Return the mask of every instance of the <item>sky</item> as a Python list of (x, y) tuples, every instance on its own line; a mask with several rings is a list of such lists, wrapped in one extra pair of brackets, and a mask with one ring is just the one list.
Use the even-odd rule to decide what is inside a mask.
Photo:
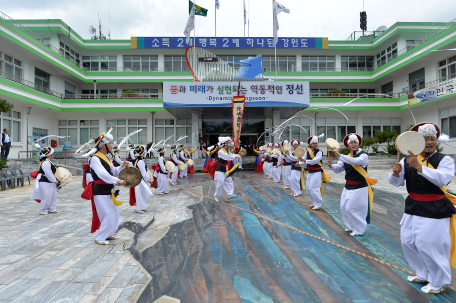
[[(188, 0), (75, 0), (71, 1), (53, 0), (22, 0), (16, 1), (0, 0), (0, 11), (15, 19), (61, 19), (85, 39), (90, 39), (89, 26), (98, 26), (98, 12), (102, 19), (103, 35), (111, 34), (111, 39), (130, 39), (130, 37), (167, 37), (182, 36), (188, 17)], [(280, 0), (279, 3), (290, 9), (290, 14), (283, 13), (279, 14), (279, 37), (327, 37), (331, 40), (346, 40), (353, 31), (360, 31), (359, 13), (364, 9), (367, 13), (367, 31), (374, 30), (383, 25), (389, 27), (396, 22), (448, 22), (456, 18), (456, 5), (450, 4), (453, 0), (332, 0)], [(243, 0), (220, 0), (220, 8), (217, 12), (217, 37), (244, 37), (244, 27)], [(245, 37), (272, 37), (272, 0), (245, 0), (246, 8), (250, 26), (245, 25)], [(213, 37), (215, 33), (215, 0), (196, 0), (196, 4), (209, 10), (207, 17), (196, 16), (196, 35), (202, 37)]]

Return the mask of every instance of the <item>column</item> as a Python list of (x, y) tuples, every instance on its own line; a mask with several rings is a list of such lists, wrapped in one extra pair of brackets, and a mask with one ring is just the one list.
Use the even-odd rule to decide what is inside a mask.
[[(277, 128), (280, 124), (280, 110), (273, 110), (273, 117), (272, 121), (273, 126), (273, 130), (271, 133), (276, 131), (276, 126)], [(276, 133), (275, 137), (274, 135), (271, 141), (274, 143), (276, 143), (281, 142), (278, 133)]]
[[(199, 114), (197, 110), (193, 110), (195, 111), (192, 111), (192, 150), (198, 146), (199, 140)], [(195, 158), (197, 158), (199, 157), (198, 152), (192, 156)]]

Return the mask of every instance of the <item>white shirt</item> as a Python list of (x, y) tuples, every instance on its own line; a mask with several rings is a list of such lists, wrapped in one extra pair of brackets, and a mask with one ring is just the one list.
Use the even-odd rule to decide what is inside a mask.
[(113, 174), (114, 175), (110, 175), (103, 166), (100, 161), (102, 160), (99, 157), (95, 156), (91, 158), (90, 162), (90, 166), (99, 178), (105, 182), (109, 184), (115, 184), (117, 183), (119, 179), (117, 177), (122, 169), (121, 165), (120, 167), (115, 167), (110, 163), (111, 170)]
[[(221, 148), (218, 152), (218, 157), (221, 159), (228, 161), (233, 161), (235, 159), (235, 155), (233, 154), (229, 154), (224, 151)], [(227, 169), (228, 171), (228, 166)]]
[(49, 181), (53, 183), (57, 181), (53, 172), (52, 173), (51, 165), (50, 161), (46, 160), (41, 164), (41, 167), (44, 173), (44, 175)]
[[(451, 181), (454, 176), (455, 172), (455, 168), (453, 159), (449, 156), (445, 156), (440, 162), (438, 166), (433, 169), (422, 165), (422, 173), (417, 173), (427, 179), (431, 183), (439, 187), (447, 185)], [(390, 184), (397, 187), (405, 185), (405, 172), (404, 165), (405, 157), (399, 162), (402, 167), (402, 171), (399, 173), (399, 177), (395, 177), (392, 172), (390, 174), (388, 178)]]
[(166, 172), (167, 171), (165, 166), (165, 162), (163, 157), (159, 157), (158, 162), (162, 172)]
[(144, 181), (147, 182), (149, 181), (149, 179), (147, 175), (147, 171), (145, 161), (141, 160), (138, 160), (137, 164), (137, 168), (140, 170)]
[[(341, 154), (340, 158), (337, 164), (333, 164), (331, 168), (327, 167), (329, 169), (335, 172), (335, 173), (339, 173), (345, 170), (345, 168), (344, 163), (354, 165), (359, 165), (363, 167), (364, 168), (366, 168), (368, 164), (368, 155), (364, 153), (358, 157), (354, 158), (344, 155)], [(360, 148), (357, 152), (358, 153), (362, 151)]]

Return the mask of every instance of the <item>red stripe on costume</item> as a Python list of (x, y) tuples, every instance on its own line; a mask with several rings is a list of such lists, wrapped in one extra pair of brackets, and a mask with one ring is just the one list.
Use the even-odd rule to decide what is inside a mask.
[(346, 184), (351, 185), (357, 185), (363, 183), (360, 181), (354, 181), (346, 179)]
[(91, 233), (93, 233), (98, 230), (101, 224), (97, 212), (96, 207), (93, 196), (93, 185), (94, 183), (99, 184), (110, 184), (108, 183), (107, 183), (102, 180), (97, 180), (89, 183), (85, 188), (82, 194), (81, 193), (81, 198), (88, 200), (91, 200), (92, 208), (93, 219), (92, 220)]
[(314, 167), (308, 166), (308, 170), (319, 170), (322, 168), (320, 167)]
[(409, 195), (411, 199), (418, 201), (437, 201), (442, 199), (446, 196), (438, 194), (422, 194), (414, 193), (410, 192)]

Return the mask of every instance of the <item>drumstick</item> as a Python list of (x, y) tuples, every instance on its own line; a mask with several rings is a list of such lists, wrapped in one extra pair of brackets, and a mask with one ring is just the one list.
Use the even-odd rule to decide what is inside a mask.
[(401, 162), (400, 161), (400, 151), (397, 151), (397, 163)]

